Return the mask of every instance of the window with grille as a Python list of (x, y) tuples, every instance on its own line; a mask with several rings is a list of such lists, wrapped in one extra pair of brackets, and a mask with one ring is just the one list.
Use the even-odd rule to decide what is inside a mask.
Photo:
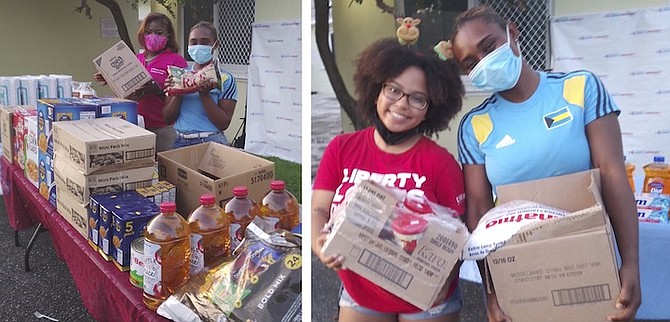
[(217, 28), (220, 45), (217, 53), (217, 57), (225, 69), (229, 71), (235, 78), (247, 79), (247, 76), (251, 46), (252, 24), (255, 19), (255, 0), (224, 0), (217, 2), (214, 6), (214, 23)]

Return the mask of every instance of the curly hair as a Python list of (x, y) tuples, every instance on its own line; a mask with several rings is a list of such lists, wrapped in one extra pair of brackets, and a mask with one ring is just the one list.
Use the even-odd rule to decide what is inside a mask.
[(173, 25), (170, 19), (165, 14), (154, 12), (147, 15), (141, 23), (138, 29), (137, 36), (138, 41), (142, 48), (147, 48), (144, 41), (144, 37), (146, 30), (147, 26), (154, 21), (159, 21), (163, 27), (165, 27), (168, 34), (168, 41), (166, 45), (166, 48), (175, 53), (179, 52), (179, 46), (176, 40), (176, 36)]
[(363, 51), (359, 56), (356, 62), (356, 68), (354, 77), (355, 91), (357, 95), (357, 108), (360, 115), (369, 123), (378, 117), (376, 103), (384, 83), (400, 75), (408, 68), (413, 66), (422, 70), (425, 74), (427, 90), (429, 101), (425, 118), (418, 126), (418, 132), (430, 137), (447, 128), (449, 123), (461, 109), (464, 93), (464, 87), (461, 81), (457, 66), (451, 61), (442, 61), (433, 53), (423, 53), (411, 47), (399, 44), (397, 39), (388, 38), (378, 40)]

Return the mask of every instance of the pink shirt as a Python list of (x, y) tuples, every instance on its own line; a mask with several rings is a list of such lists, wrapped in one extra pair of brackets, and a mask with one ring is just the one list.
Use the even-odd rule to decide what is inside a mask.
[[(146, 67), (154, 81), (163, 89), (165, 80), (168, 76), (167, 68), (171, 65), (183, 68), (187, 67), (187, 61), (179, 54), (167, 50), (154, 57), (148, 64), (143, 53), (138, 54), (137, 57), (142, 64)], [(168, 125), (163, 118), (162, 111), (164, 104), (162, 100), (156, 95), (146, 95), (138, 101), (138, 113), (143, 116), (146, 128), (161, 128)]]

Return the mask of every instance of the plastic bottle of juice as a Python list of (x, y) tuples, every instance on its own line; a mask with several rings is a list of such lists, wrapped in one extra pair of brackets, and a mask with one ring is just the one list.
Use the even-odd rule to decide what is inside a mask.
[(191, 213), (188, 218), (188, 222), (191, 233), (191, 247), (190, 270), (191, 277), (196, 274), (205, 267), (222, 258), (226, 257), (230, 252), (230, 244), (229, 223), (228, 218), (220, 207), (216, 204), (214, 195), (210, 194), (205, 194), (200, 197), (200, 206)]
[(284, 229), (289, 231), (299, 224), (300, 220), (299, 215), (299, 205), (295, 196), (285, 189), (285, 182), (281, 180), (273, 180), (271, 183), (271, 191), (264, 196), (261, 203), (261, 208), (260, 215), (276, 229)]
[(260, 209), (257, 203), (248, 196), (248, 188), (245, 186), (238, 186), (233, 188), (234, 197), (224, 205), (224, 211), (230, 223), (231, 250), (236, 249), (245, 237), (246, 229), (249, 224), (259, 213)]
[(143, 300), (148, 308), (154, 310), (177, 289), (186, 282), (189, 276), (190, 240), (190, 230), (187, 222), (180, 214), (176, 213), (176, 204), (172, 202), (165, 202), (160, 205), (160, 213), (148, 222), (144, 234), (145, 273), (144, 271)]
[(636, 190), (634, 180), (633, 173), (635, 169), (635, 165), (634, 165), (631, 163), (626, 161), (626, 157), (624, 155), (625, 166), (629, 183), (632, 190), (635, 194)]
[(655, 194), (670, 194), (670, 165), (666, 163), (664, 156), (654, 156), (654, 162), (646, 165), (643, 168), (645, 172), (645, 177), (643, 189), (643, 192)]

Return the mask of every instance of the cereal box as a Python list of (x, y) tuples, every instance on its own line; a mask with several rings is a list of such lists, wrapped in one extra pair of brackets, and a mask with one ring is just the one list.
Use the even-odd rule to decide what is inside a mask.
[(24, 171), (25, 177), (37, 188), (39, 183), (38, 164), (38, 145), (37, 139), (38, 133), (37, 116), (26, 116), (24, 119), (24, 125), (26, 133), (25, 140), (25, 151), (26, 155)]
[(40, 99), (37, 106), (38, 126), (38, 132), (39, 136), (38, 141), (39, 145), (39, 149), (42, 153), (46, 153), (53, 156), (53, 123), (60, 121), (69, 121), (85, 119), (95, 119), (97, 116), (97, 107), (93, 105), (88, 104), (77, 98), (63, 98), (61, 99), (53, 98), (47, 99)]

